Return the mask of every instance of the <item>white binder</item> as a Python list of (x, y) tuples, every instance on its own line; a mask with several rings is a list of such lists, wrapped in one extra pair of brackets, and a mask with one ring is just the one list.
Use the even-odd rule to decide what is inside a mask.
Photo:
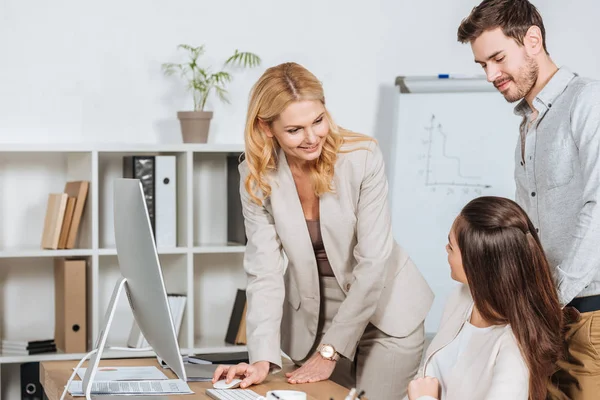
[(168, 156), (163, 155), (155, 157), (155, 236), (157, 248), (170, 248), (177, 247), (177, 199), (176, 164), (176, 156)]

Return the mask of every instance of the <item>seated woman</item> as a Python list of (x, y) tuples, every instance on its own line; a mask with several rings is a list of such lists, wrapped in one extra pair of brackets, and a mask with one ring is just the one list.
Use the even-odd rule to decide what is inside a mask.
[(548, 394), (549, 382), (561, 350), (562, 313), (548, 263), (534, 227), (524, 211), (512, 200), (496, 197), (480, 197), (467, 204), (456, 219), (449, 233), (449, 242), (446, 246), (452, 279), (462, 283), (448, 299), (438, 332), (426, 352), (425, 360), (417, 378), (410, 382), (408, 389), (408, 399), (413, 400), (509, 400), (545, 399)]

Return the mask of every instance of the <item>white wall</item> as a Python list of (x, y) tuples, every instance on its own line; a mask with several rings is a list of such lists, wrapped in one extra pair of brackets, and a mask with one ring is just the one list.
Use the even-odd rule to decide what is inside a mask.
[[(2, 0), (0, 7), (0, 142), (65, 141), (160, 142), (180, 140), (176, 112), (191, 107), (191, 98), (184, 90), (182, 81), (163, 76), (160, 63), (181, 60), (184, 55), (175, 49), (178, 43), (205, 44), (207, 49), (206, 61), (218, 66), (237, 48), (258, 53), (265, 61), (261, 68), (236, 74), (230, 88), (232, 104), (210, 103), (216, 113), (211, 131), (211, 141), (228, 143), (241, 141), (248, 90), (266, 67), (292, 59), (303, 64), (323, 80), (329, 104), (336, 118), (343, 125), (371, 135), (386, 122), (380, 119), (386, 98), (383, 88), (392, 85), (396, 75), (478, 71), (468, 47), (456, 43), (455, 34), (458, 23), (475, 3), (471, 0), (374, 1), (310, 0), (301, 3), (270, 0), (245, 1), (120, 1), (86, 2), (67, 0), (22, 2), (15, 0)], [(560, 63), (566, 61), (583, 74), (595, 75), (600, 63), (593, 17), (598, 6), (591, 0), (579, 0), (576, 6), (553, 0), (538, 2), (546, 19), (550, 51)]]
[[(221, 143), (241, 142), (248, 91), (266, 67), (286, 61), (297, 61), (312, 70), (324, 83), (329, 106), (338, 123), (354, 130), (377, 136), (384, 144), (388, 143), (393, 123), (394, 80), (397, 75), (481, 72), (473, 62), (469, 46), (456, 43), (456, 29), (460, 21), (478, 1), (468, 0), (372, 0), (238, 1), (226, 0), (210, 1), (174, 0), (170, 1), (108, 0), (98, 2), (67, 0), (35, 1), (1, 0), (0, 5), (0, 142), (180, 142), (176, 111), (191, 108), (191, 97), (185, 92), (181, 81), (163, 76), (160, 63), (182, 60), (183, 54), (175, 49), (179, 43), (206, 44), (206, 61), (219, 65), (236, 49), (257, 52), (263, 59), (262, 67), (235, 75), (230, 90), (232, 105), (210, 102), (215, 112), (210, 141)], [(600, 11), (597, 0), (581, 0), (570, 3), (558, 0), (537, 1), (546, 23), (549, 50), (558, 64), (565, 64), (584, 75), (600, 78), (600, 49), (595, 18)], [(2, 223), (11, 226), (19, 225), (10, 212), (4, 212)], [(17, 187), (3, 187), (3, 191), (15, 191)], [(15, 391), (6, 398), (18, 398)]]

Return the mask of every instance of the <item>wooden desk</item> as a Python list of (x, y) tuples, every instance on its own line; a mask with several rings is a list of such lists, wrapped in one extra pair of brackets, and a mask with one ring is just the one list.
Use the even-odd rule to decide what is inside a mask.
[[(285, 364), (283, 372), (273, 375), (269, 375), (265, 382), (260, 385), (251, 386), (250, 389), (261, 395), (265, 395), (268, 390), (282, 389), (299, 390), (307, 393), (309, 400), (343, 400), (350, 390), (330, 381), (325, 381), (314, 383), (292, 385), (286, 382), (284, 372), (289, 370), (293, 366)], [(49, 400), (59, 400), (63, 390), (78, 361), (46, 361), (40, 363), (40, 382)], [(100, 366), (155, 366), (165, 373), (169, 378), (176, 378), (175, 374), (169, 369), (164, 369), (160, 367), (155, 358), (141, 358), (139, 359), (108, 359), (100, 361)], [(213, 387), (210, 382), (187, 382), (194, 394), (172, 396), (168, 396), (168, 400), (175, 399), (183, 400), (210, 399), (205, 393), (205, 389)], [(72, 397), (67, 393), (66, 399), (85, 399), (85, 397)], [(120, 396), (123, 400), (127, 400), (128, 396)], [(152, 400), (153, 396), (147, 396), (148, 400)], [(82, 365), (87, 368), (87, 361)]]

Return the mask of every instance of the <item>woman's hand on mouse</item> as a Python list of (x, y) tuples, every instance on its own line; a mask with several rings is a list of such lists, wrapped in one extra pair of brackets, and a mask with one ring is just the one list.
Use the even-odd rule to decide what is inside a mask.
[(213, 375), (212, 382), (213, 384), (219, 380), (225, 379), (228, 384), (235, 378), (238, 377), (243, 380), (240, 384), (240, 388), (246, 388), (251, 385), (262, 383), (268, 375), (270, 368), (270, 363), (267, 361), (259, 361), (252, 364), (242, 363), (235, 365), (219, 365)]

